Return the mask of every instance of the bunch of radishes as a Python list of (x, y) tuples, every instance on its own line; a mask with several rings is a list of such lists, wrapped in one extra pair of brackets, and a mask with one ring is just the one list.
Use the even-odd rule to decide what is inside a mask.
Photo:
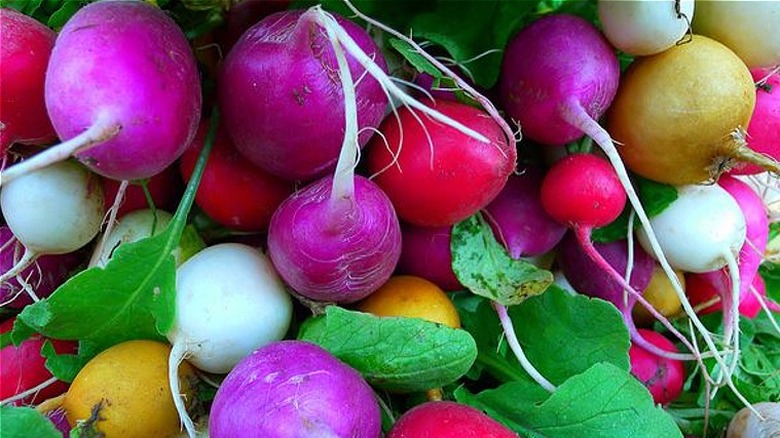
[[(739, 318), (779, 309), (768, 297), (758, 270), (767, 252), (772, 201), (748, 175), (780, 171), (780, 76), (772, 66), (780, 63), (780, 5), (773, 1), (742, 5), (704, 1), (598, 1), (601, 30), (579, 16), (548, 14), (519, 30), (504, 50), (496, 102), (491, 101), (407, 37), (354, 11), (364, 22), (403, 41), (461, 88), (462, 93), (437, 95), (400, 86), (408, 78), (393, 77), (377, 41), (356, 21), (316, 8), (280, 11), (253, 23), (228, 50), (215, 78), (217, 112), (205, 107), (195, 52), (172, 18), (148, 2), (102, 0), (81, 8), (58, 34), (12, 9), (0, 9), (2, 32), (0, 208), (0, 289), (3, 306), (18, 309), (47, 297), (74, 273), (108, 264), (116, 247), (159, 233), (167, 225), (184, 181), (191, 178), (202, 150), (213, 145), (195, 197), (200, 211), (225, 238), (205, 238), (207, 246), (189, 259), (177, 252), (175, 322), (166, 335), (171, 345), (131, 341), (104, 350), (83, 368), (61, 400), (69, 428), (86, 425), (107, 436), (164, 436), (180, 431), (180, 420), (191, 437), (206, 428), (189, 420), (196, 412), (193, 376), (224, 376), (207, 416), (210, 436), (380, 436), (380, 405), (369, 384), (355, 371), (318, 346), (288, 339), (294, 311), (330, 305), (349, 306), (372, 295), (398, 273), (425, 278), (446, 292), (462, 289), (450, 261), (451, 226), (481, 212), (511, 257), (561, 271), (572, 291), (611, 301), (622, 314), (631, 337), (632, 372), (647, 385), (656, 403), (668, 404), (681, 394), (685, 374), (682, 361), (697, 361), (709, 384), (729, 387), (740, 397), (731, 377), (740, 363)], [(513, 436), (507, 429), (476, 410), (440, 401), (410, 411), (387, 436), (423, 436), (430, 420), (455, 415), (477, 433)], [(29, 396), (55, 381), (34, 354), (31, 359), (44, 377), (10, 374), (38, 337), (4, 349), (2, 376), (4, 402), (41, 402)], [(635, 175), (672, 187), (677, 197), (661, 211), (646, 212), (635, 187)], [(591, 232), (614, 222), (625, 211), (630, 216), (624, 240), (593, 242)], [(723, 331), (709, 332), (698, 315), (722, 309)], [(591, 137), (600, 151), (567, 154), (566, 145)], [(121, 411), (124, 404), (143, 404), (147, 425), (133, 426), (137, 412)], [(686, 316), (697, 336), (681, 333), (668, 319)], [(139, 403), (135, 389), (151, 379), (160, 387)], [(543, 387), (555, 390), (518, 351), (522, 364)], [(681, 347), (647, 327), (657, 320)], [(622, 73), (617, 52), (637, 57)], [(127, 388), (114, 386), (114, 373), (127, 373)], [(718, 372), (707, 374), (704, 358), (716, 360)], [(103, 406), (104, 390), (121, 402)], [(737, 31), (716, 23), (744, 21)], [(517, 145), (517, 127), (525, 142)]]

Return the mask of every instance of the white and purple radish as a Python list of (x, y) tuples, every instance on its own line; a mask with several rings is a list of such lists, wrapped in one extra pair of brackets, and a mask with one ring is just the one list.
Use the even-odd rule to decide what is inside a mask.
[[(780, 158), (780, 142), (777, 137), (780, 127), (780, 74), (770, 69), (752, 69), (751, 74), (753, 79), (756, 83), (756, 103), (749, 123), (747, 127), (747, 139), (752, 149), (759, 153), (765, 154), (775, 159)], [(749, 163), (738, 163), (730, 170), (731, 174), (743, 175), (760, 173), (764, 170), (759, 166)]]
[(701, 0), (696, 2), (697, 13), (693, 22), (693, 31), (698, 34), (706, 35), (724, 44), (737, 54), (748, 67), (769, 67), (780, 64), (780, 35), (777, 31), (777, 24), (780, 20), (780, 4), (776, 1), (741, 1)]
[(117, 180), (139, 180), (155, 175), (173, 163), (182, 153), (194, 136), (200, 116), (202, 101), (199, 77), (194, 56), (186, 38), (179, 26), (162, 10), (145, 1), (100, 1), (86, 5), (70, 18), (58, 35), (46, 71), (45, 98), (48, 114), (59, 137), (64, 142), (7, 169), (2, 175), (2, 185), (30, 171), (64, 159), (74, 154), (83, 163), (96, 173)]
[[(339, 73), (339, 66), (326, 30), (315, 11), (289, 10), (268, 16), (246, 31), (229, 53), (221, 68), (218, 84), (219, 100), (226, 128), (238, 150), (254, 164), (272, 174), (288, 180), (311, 181), (333, 170), (337, 161), (344, 134), (343, 126), (338, 123), (327, 123), (322, 119), (325, 114), (334, 120), (343, 120), (345, 116), (345, 100), (350, 98), (344, 93)], [(372, 134), (368, 128), (376, 128), (384, 116), (389, 101), (381, 85), (350, 52), (346, 55), (350, 73), (355, 79), (354, 96), (358, 110), (359, 141), (362, 146)], [(387, 72), (384, 56), (367, 32), (347, 19), (334, 14), (335, 20), (382, 72)]]
[[(48, 297), (60, 284), (64, 283), (79, 266), (84, 262), (85, 256), (82, 250), (69, 253), (40, 256), (29, 266), (24, 269), (15, 276), (0, 284), (0, 306), (8, 306), (12, 308), (22, 308), (33, 301), (33, 296), (40, 299)], [(24, 252), (24, 247), (15, 237), (7, 226), (0, 226), (0, 273), (5, 273), (12, 269)]]
[(15, 237), (24, 247), (24, 252), (15, 265), (0, 275), (0, 284), (4, 283), (20, 273), (42, 255), (54, 255), (71, 253), (81, 248), (91, 241), (100, 230), (105, 212), (102, 185), (99, 177), (76, 162), (68, 160), (59, 162), (27, 174), (5, 185), (0, 192), (0, 208), (8, 226)]
[[(724, 174), (718, 181), (718, 185), (724, 189), (736, 202), (742, 213), (745, 224), (745, 239), (737, 256), (739, 284), (738, 292), (734, 292), (730, 270), (719, 269), (702, 273), (692, 273), (687, 276), (688, 280), (700, 276), (704, 282), (709, 283), (719, 292), (724, 314), (724, 337), (728, 339), (738, 321), (738, 308), (743, 300), (752, 296), (750, 288), (762, 262), (768, 242), (769, 226), (766, 209), (762, 200), (749, 185), (733, 177)], [(716, 215), (720, 213), (711, 213)]]
[(381, 434), (381, 416), (379, 404), (373, 391), (359, 373), (319, 346), (304, 341), (280, 341), (260, 348), (236, 365), (221, 384), (215, 396), (209, 418), (209, 437), (216, 438), (246, 437), (250, 436), (283, 438), (318, 437), (380, 438)]
[(694, 0), (635, 0), (631, 1), (617, 0), (599, 0), (597, 5), (598, 9), (598, 15), (604, 35), (613, 46), (621, 51), (634, 56), (646, 56), (661, 52), (684, 40), (685, 35), (690, 32), (690, 23), (694, 16)]
[(454, 291), (463, 289), (453, 270), (451, 246), (452, 226), (432, 227), (417, 226), (401, 222), (402, 238), (402, 250), (397, 266), (397, 273), (417, 276), (429, 280), (445, 291)]
[(44, 99), (44, 83), (46, 69), (57, 33), (33, 18), (6, 7), (0, 9), (0, 32), (4, 41), (0, 48), (0, 63), (4, 66), (0, 70), (0, 170), (10, 147), (15, 143), (28, 144), (44, 144), (55, 139), (56, 134), (47, 114)]
[[(626, 202), (626, 195), (614, 170), (608, 161), (596, 155), (584, 153), (579, 153), (567, 156), (558, 161), (549, 169), (542, 182), (541, 191), (541, 202), (545, 210), (551, 217), (570, 228), (582, 252), (604, 275), (609, 277), (621, 291), (625, 291), (632, 299), (640, 302), (656, 319), (662, 323), (693, 351), (692, 347), (685, 337), (673, 328), (667, 319), (661, 315), (643, 298), (641, 294), (597, 249), (591, 240), (592, 229), (606, 225), (614, 221), (624, 209)], [(636, 339), (636, 330), (627, 298), (621, 298), (616, 304), (621, 311), (633, 338)], [(644, 344), (649, 350), (654, 347)], [(603, 290), (599, 296), (605, 297)], [(584, 271), (592, 269), (589, 265)], [(650, 272), (646, 276), (649, 282)], [(578, 285), (572, 283), (576, 290)], [(692, 358), (699, 360), (698, 356)]]
[(176, 308), (173, 326), (167, 336), (173, 346), (169, 359), (169, 368), (171, 387), (176, 407), (190, 437), (195, 437), (195, 427), (188, 415), (179, 391), (179, 380), (175, 378), (180, 362), (185, 358), (198, 369), (211, 373), (224, 374), (230, 372), (236, 364), (258, 348), (281, 339), (286, 335), (292, 316), (292, 299), (279, 276), (266, 256), (256, 249), (242, 244), (224, 243), (205, 248), (179, 267), (176, 274)]
[(505, 186), (494, 200), (483, 209), (483, 214), (493, 230), (495, 236), (507, 249), (511, 257), (517, 259), (522, 257), (539, 256), (548, 252), (554, 248), (563, 237), (567, 227), (549, 216), (543, 207), (540, 197), (540, 190), (544, 175), (543, 171), (536, 167), (527, 166), (518, 174), (514, 174), (509, 177)]

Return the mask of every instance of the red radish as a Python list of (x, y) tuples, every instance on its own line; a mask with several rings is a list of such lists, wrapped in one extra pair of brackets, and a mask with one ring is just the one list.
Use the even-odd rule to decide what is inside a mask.
[(44, 144), (55, 139), (56, 134), (47, 114), (44, 99), (44, 79), (47, 66), (56, 35), (54, 31), (30, 17), (9, 8), (1, 8), (0, 13), (0, 32), (4, 41), (0, 48), (0, 61), (2, 65), (0, 72), (0, 161), (4, 158), (9, 148), (13, 143), (32, 144)]
[[(147, 188), (155, 208), (171, 211), (175, 211), (183, 191), (183, 186), (181, 178), (175, 166), (170, 166), (147, 180)], [(135, 210), (146, 209), (151, 207), (141, 183), (132, 183), (127, 187), (116, 216), (122, 216)], [(103, 178), (103, 188), (106, 206), (114, 203), (121, 182), (113, 179)]]
[(481, 411), (470, 406), (450, 401), (430, 401), (417, 406), (405, 412), (396, 422), (385, 438), (427, 438), (431, 437), (442, 438), (518, 438), (517, 434)]
[(413, 275), (424, 278), (434, 283), (445, 291), (453, 291), (463, 289), (452, 268), (452, 256), (450, 247), (452, 226), (432, 227), (423, 227), (402, 223), (401, 227), (402, 233), (402, 249), (397, 268), (398, 273)]
[[(57, 255), (44, 255), (36, 259), (32, 265), (27, 267), (14, 277), (0, 285), (0, 306), (8, 306), (14, 308), (21, 308), (33, 302), (32, 295), (38, 298), (48, 297), (58, 286), (67, 280), (78, 266), (86, 260), (82, 251)], [(0, 226), (0, 273), (4, 273), (12, 269), (18, 257), (24, 252), (23, 246), (16, 240), (8, 226)], [(34, 294), (24, 293), (28, 286)]]
[[(752, 69), (751, 73), (753, 80), (757, 82), (762, 81), (756, 88), (756, 103), (749, 123), (747, 127), (747, 140), (751, 148), (757, 152), (770, 156), (776, 159), (780, 158), (780, 143), (777, 138), (777, 134), (780, 130), (780, 74), (769, 69)], [(749, 163), (739, 163), (729, 172), (737, 175), (755, 174), (763, 172), (762, 167)]]
[(379, 128), (382, 135), (374, 137), (368, 147), (367, 156), (368, 171), (373, 175), (373, 179), (391, 199), (401, 219), (418, 226), (440, 226), (451, 225), (472, 215), (484, 207), (497, 196), (515, 167), (517, 155), (516, 150), (509, 143), (501, 127), (484, 111), (462, 103), (446, 101), (436, 101), (435, 109), (488, 138), (488, 144), (455, 129), (428, 118), (421, 118), (408, 108), (398, 109), (397, 118), (389, 115)]
[[(700, 314), (707, 314), (723, 310), (722, 298), (730, 293), (726, 284), (710, 282), (711, 278), (700, 275), (690, 274), (686, 276), (687, 292), (691, 302)], [(746, 294), (739, 303), (738, 309), (741, 316), (751, 319), (755, 318), (763, 308), (761, 301), (764, 301), (768, 309), (780, 313), (780, 306), (767, 298), (765, 282), (760, 275), (756, 275)]]
[[(289, 10), (268, 16), (246, 31), (232, 49), (223, 63), (218, 82), (219, 101), (227, 130), (239, 151), (253, 163), (270, 173), (289, 180), (310, 181), (334, 169), (344, 134), (343, 125), (323, 121), (324, 114), (336, 121), (345, 118), (345, 99), (338, 73), (339, 67), (327, 35), (315, 12)], [(388, 101), (380, 85), (350, 50), (347, 61), (355, 82), (355, 95), (358, 110), (359, 141), (363, 146), (372, 132), (363, 128), (377, 126), (383, 117)], [(361, 50), (384, 72), (386, 68), (383, 56), (367, 32), (347, 19), (334, 15), (336, 22)]]
[(263, 346), (237, 364), (221, 384), (214, 399), (209, 418), (209, 437), (224, 438), (253, 436), (282, 438), (305, 437), (330, 437), (379, 438), (381, 434), (381, 418), (379, 405), (372, 390), (359, 373), (319, 346), (301, 341), (282, 341)]
[[(18, 404), (35, 404), (59, 395), (67, 390), (68, 384), (53, 377), (51, 373), (45, 366), (45, 359), (41, 354), (41, 349), (47, 340), (39, 336), (34, 336), (23, 341), (18, 346), (8, 345), (0, 350), (0, 399), (5, 403), (11, 400)], [(77, 342), (52, 340), (53, 348), (60, 354), (72, 354), (76, 352)], [(0, 324), (0, 333), (6, 333), (12, 330), (14, 319), (9, 319)]]
[[(224, 130), (220, 127), (217, 132), (213, 148), (203, 174), (196, 197), (196, 203), (214, 220), (225, 227), (242, 231), (267, 231), (272, 216), (276, 209), (292, 192), (293, 188), (292, 184), (272, 175), (253, 165), (238, 153)], [(189, 181), (208, 130), (208, 122), (203, 122), (193, 143), (184, 153), (180, 162), (180, 170), (183, 178)]]
[[(667, 405), (678, 398), (682, 392), (685, 379), (685, 370), (682, 362), (666, 358), (662, 358), (636, 345), (632, 345), (629, 350), (629, 356), (631, 364), (631, 373), (647, 387), (651, 394), (655, 403), (663, 405)], [(654, 331), (645, 329), (639, 329), (640, 335), (658, 348), (670, 352), (677, 352), (675, 345), (662, 335)]]
[(45, 92), (46, 109), (57, 133), (63, 143), (7, 169), (2, 175), (4, 184), (26, 173), (73, 155), (98, 174), (117, 180), (134, 180), (148, 178), (172, 164), (181, 154), (194, 136), (200, 116), (202, 102), (200, 84), (195, 58), (183, 31), (164, 11), (145, 1), (102, 1), (87, 4), (72, 16), (59, 33), (46, 71)]
[(490, 224), (498, 241), (503, 243), (508, 250), (511, 257), (517, 259), (524, 256), (536, 256), (549, 252), (562, 239), (566, 231), (566, 227), (548, 215), (542, 205), (540, 197), (540, 190), (544, 174), (539, 168), (528, 166), (519, 174), (510, 176), (506, 184), (499, 194), (484, 210), (485, 217)]

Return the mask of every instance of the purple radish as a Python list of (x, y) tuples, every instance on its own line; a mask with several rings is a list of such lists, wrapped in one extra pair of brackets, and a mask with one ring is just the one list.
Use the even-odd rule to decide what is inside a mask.
[(446, 291), (453, 291), (463, 289), (452, 268), (452, 256), (450, 247), (452, 226), (432, 227), (422, 227), (402, 222), (401, 226), (402, 234), (402, 249), (397, 268), (398, 273), (412, 275), (427, 279)]
[[(224, 115), (225, 125), (238, 150), (252, 162), (270, 173), (289, 180), (310, 181), (334, 169), (344, 134), (343, 125), (325, 120), (343, 120), (345, 116), (345, 97), (339, 77), (339, 67), (327, 33), (314, 13), (296, 9), (269, 15), (244, 33), (225, 59), (219, 78), (219, 102)], [(376, 127), (384, 116), (388, 100), (379, 83), (354, 57), (348, 56), (349, 71), (354, 79), (358, 113), (359, 141), (362, 147), (372, 134), (366, 127)], [(383, 56), (367, 32), (347, 19), (334, 15), (337, 22), (362, 50), (385, 72), (386, 66)]]
[(372, 390), (359, 373), (317, 345), (301, 341), (281, 341), (264, 346), (245, 358), (232, 369), (218, 389), (210, 412), (209, 425), (209, 437), (220, 438), (257, 436), (283, 438), (304, 437), (332, 437), (379, 438), (381, 433), (381, 418), (379, 405)]
[(562, 239), (566, 231), (566, 227), (548, 215), (542, 205), (540, 197), (540, 190), (544, 174), (540, 169), (533, 167), (527, 167), (522, 173), (511, 175), (500, 193), (484, 210), (485, 217), (490, 224), (497, 239), (508, 249), (510, 256), (516, 259), (525, 256), (535, 256), (544, 254), (553, 249), (558, 242)]
[[(47, 297), (61, 284), (70, 277), (74, 270), (84, 261), (85, 257), (81, 251), (57, 255), (43, 255), (13, 278), (0, 285), (0, 305), (16, 308), (21, 308), (33, 302), (29, 294), (25, 293), (25, 287), (29, 286), (36, 297), (41, 298)], [(24, 251), (23, 246), (16, 240), (8, 226), (0, 226), (0, 273), (6, 272), (14, 266), (15, 256), (20, 256)], [(24, 287), (18, 280), (23, 279)]]
[(528, 138), (550, 146), (559, 146), (576, 140), (586, 134), (598, 144), (614, 168), (619, 182), (640, 223), (647, 233), (654, 253), (658, 256), (659, 263), (672, 282), (685, 311), (703, 337), (708, 349), (717, 355), (715, 343), (685, 298), (684, 292), (660, 247), (647, 215), (632, 185), (624, 164), (607, 131), (596, 122), (611, 104), (616, 94), (620, 75), (619, 63), (614, 50), (594, 25), (579, 17), (563, 14), (545, 15), (521, 30), (510, 42), (505, 51), (499, 85), (502, 103), (509, 117), (519, 122)]
[(195, 58), (183, 32), (165, 12), (147, 2), (137, 1), (101, 1), (85, 5), (65, 24), (56, 40), (46, 73), (45, 96), (47, 111), (58, 135), (64, 142), (6, 170), (2, 175), (4, 184), (28, 172), (74, 155), (96, 173), (117, 180), (135, 180), (151, 177), (172, 164), (194, 137), (200, 116), (202, 102), (200, 84)]

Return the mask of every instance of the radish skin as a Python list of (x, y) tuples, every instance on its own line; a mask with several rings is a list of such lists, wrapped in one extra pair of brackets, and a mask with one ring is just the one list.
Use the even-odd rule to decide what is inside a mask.
[(669, 48), (682, 39), (690, 30), (690, 23), (694, 16), (694, 0), (635, 0), (631, 1), (619, 0), (598, 0), (598, 14), (605, 37), (618, 49), (633, 56), (646, 56), (661, 52)]

